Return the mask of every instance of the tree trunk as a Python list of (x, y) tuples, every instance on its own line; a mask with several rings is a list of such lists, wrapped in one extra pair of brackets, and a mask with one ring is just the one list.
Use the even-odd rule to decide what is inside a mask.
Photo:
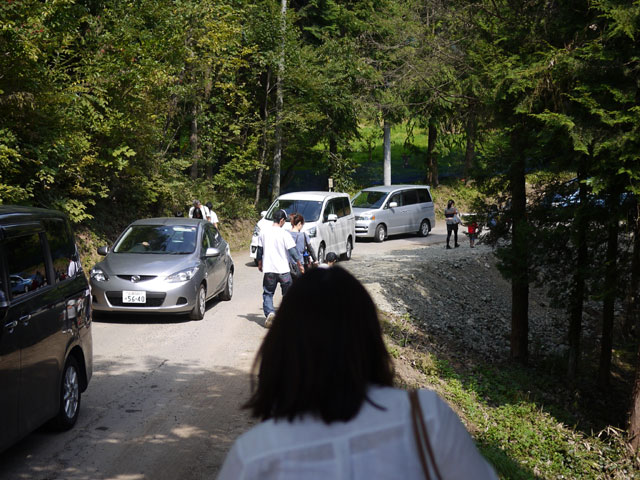
[(194, 101), (192, 108), (191, 130), (190, 139), (190, 145), (192, 154), (193, 162), (191, 168), (191, 177), (194, 181), (198, 176), (198, 165), (200, 157), (200, 153), (198, 138), (198, 109), (197, 102)]
[[(512, 255), (511, 264), (512, 286), (512, 303), (511, 348), (510, 355), (512, 360), (524, 364), (528, 362), (528, 297), (529, 291), (528, 268), (528, 240), (526, 210), (526, 195), (525, 160), (518, 142), (514, 137), (512, 141), (512, 150), (516, 156), (511, 167), (512, 215)], [(519, 133), (514, 133), (515, 137)]]
[(579, 192), (579, 204), (575, 219), (576, 232), (574, 241), (577, 252), (576, 263), (573, 279), (573, 286), (569, 303), (569, 326), (568, 341), (569, 345), (567, 375), (571, 380), (576, 377), (579, 366), (581, 351), (581, 337), (583, 308), (585, 292), (585, 280), (588, 258), (587, 231), (588, 209), (587, 186), (582, 180), (586, 180), (585, 156), (580, 159), (578, 170)]
[(427, 183), (433, 188), (438, 186), (438, 168), (437, 159), (434, 153), (437, 136), (437, 129), (435, 120), (433, 118), (429, 120), (428, 131), (427, 161), (427, 167), (428, 171), (427, 176)]
[(390, 129), (390, 124), (385, 118), (383, 129), (384, 133), (383, 146), (384, 157), (383, 160), (383, 175), (384, 185), (391, 185), (391, 152)]
[(613, 331), (614, 311), (616, 295), (617, 271), (618, 236), (619, 228), (618, 209), (619, 193), (616, 188), (613, 188), (608, 197), (608, 235), (606, 255), (603, 309), (603, 317), (600, 360), (598, 372), (598, 384), (602, 387), (608, 387), (610, 378), (611, 361), (613, 341)]
[(631, 216), (632, 222), (633, 246), (631, 266), (632, 264), (631, 278), (626, 300), (626, 310), (625, 321), (623, 329), (625, 335), (629, 336), (634, 328), (636, 337), (640, 335), (640, 234), (640, 203), (635, 196), (633, 206), (633, 212)]
[(278, 70), (276, 84), (276, 100), (275, 123), (275, 147), (273, 163), (273, 178), (272, 201), (280, 195), (280, 181), (282, 153), (282, 137), (281, 114), (283, 107), (283, 81), (285, 66), (286, 16), (287, 8), (287, 0), (281, 0), (281, 44), (280, 57), (278, 63)]
[[(211, 66), (207, 66), (205, 71), (204, 86), (204, 93), (203, 97), (205, 108), (211, 108), (209, 101), (212, 89)], [(208, 146), (204, 158), (206, 165), (206, 177), (209, 181), (213, 179), (214, 163), (213, 164), (214, 155), (211, 154), (212, 147)]]
[(254, 201), (254, 207), (257, 207), (260, 197), (263, 175), (266, 164), (266, 158), (268, 147), (267, 135), (268, 133), (268, 122), (269, 118), (268, 101), (270, 90), (270, 81), (271, 69), (267, 68), (265, 83), (265, 98), (263, 108), (263, 121), (262, 144), (260, 155), (260, 167), (258, 171), (256, 182), (256, 191)]
[(467, 180), (472, 167), (475, 156), (475, 147), (477, 124), (477, 120), (475, 112), (472, 107), (469, 113), (466, 125), (466, 141), (465, 160), (463, 176)]
[(630, 417), (629, 420), (628, 435), (632, 447), (637, 452), (640, 447), (640, 343), (637, 352), (635, 377), (633, 391), (631, 399)]

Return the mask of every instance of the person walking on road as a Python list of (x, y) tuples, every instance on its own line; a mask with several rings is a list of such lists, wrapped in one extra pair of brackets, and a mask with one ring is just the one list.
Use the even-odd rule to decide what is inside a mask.
[(450, 241), (451, 233), (454, 232), (454, 244), (456, 249), (460, 246), (458, 242), (458, 233), (459, 213), (455, 205), (454, 200), (450, 199), (447, 204), (447, 207), (444, 211), (447, 229), (447, 235), (446, 248), (451, 250)]
[(307, 232), (303, 232), (302, 229), (305, 223), (303, 215), (299, 214), (296, 214), (291, 217), (291, 229), (290, 234), (294, 240), (297, 249), (303, 260), (303, 264), (306, 269), (314, 265), (317, 265), (317, 258), (314, 250), (311, 244), (311, 241)]
[(286, 294), (292, 283), (289, 264), (289, 256), (296, 262), (301, 273), (304, 273), (304, 267), (294, 241), (290, 234), (282, 228), (288, 215), (284, 210), (277, 210), (273, 215), (273, 222), (272, 226), (263, 230), (258, 239), (257, 259), (259, 271), (264, 272), (263, 283), (263, 310), (266, 318), (264, 327), (269, 328), (272, 324), (275, 313), (273, 302), (273, 297), (278, 283), (280, 283), (283, 297)]

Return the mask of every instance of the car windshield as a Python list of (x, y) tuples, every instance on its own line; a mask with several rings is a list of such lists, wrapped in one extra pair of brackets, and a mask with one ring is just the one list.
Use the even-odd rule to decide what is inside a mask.
[(365, 190), (358, 192), (352, 201), (352, 206), (356, 208), (381, 208), (382, 205), (387, 195), (387, 192), (373, 191), (368, 191)]
[(197, 226), (191, 225), (132, 225), (127, 229), (112, 251), (118, 253), (159, 254), (187, 254), (195, 252), (196, 240)]
[(273, 220), (273, 213), (280, 209), (284, 209), (288, 214), (297, 213), (303, 216), (306, 222), (312, 222), (317, 221), (320, 215), (322, 205), (322, 201), (290, 199), (277, 199), (267, 213), (265, 217), (268, 220)]

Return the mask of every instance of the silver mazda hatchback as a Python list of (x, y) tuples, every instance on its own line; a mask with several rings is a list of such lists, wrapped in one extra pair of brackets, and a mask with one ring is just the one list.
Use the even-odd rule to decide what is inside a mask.
[(234, 266), (227, 242), (222, 237), (214, 225), (204, 220), (177, 217), (138, 220), (129, 225), (118, 238), (110, 250), (107, 246), (98, 248), (98, 253), (107, 257), (92, 268), (90, 276), (94, 312), (101, 312), (189, 314), (191, 319), (200, 320), (204, 317), (207, 300), (217, 296), (224, 300), (230, 300), (233, 293), (233, 282)]

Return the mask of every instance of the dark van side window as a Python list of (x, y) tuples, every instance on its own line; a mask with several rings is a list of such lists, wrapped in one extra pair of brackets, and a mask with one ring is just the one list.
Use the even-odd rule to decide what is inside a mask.
[(77, 257), (74, 239), (68, 226), (63, 220), (45, 220), (44, 222), (52, 258), (55, 275), (54, 281), (57, 283), (68, 278), (72, 278), (81, 271), (81, 267)]
[(351, 205), (349, 199), (346, 197), (342, 197), (340, 200), (342, 204), (341, 215), (339, 216), (347, 216), (351, 214)]
[(6, 259), (10, 285), (11, 294), (14, 299), (27, 293), (41, 288), (49, 284), (47, 277), (43, 245), (39, 234), (35, 233), (27, 235), (8, 238), (4, 243), (6, 252), (11, 252)]
[(416, 190), (408, 190), (403, 192), (403, 205), (405, 206), (412, 205), (418, 203), (418, 199), (417, 192)]
[(419, 189), (417, 190), (418, 194), (418, 203), (424, 203), (431, 202), (432, 200), (428, 189)]

